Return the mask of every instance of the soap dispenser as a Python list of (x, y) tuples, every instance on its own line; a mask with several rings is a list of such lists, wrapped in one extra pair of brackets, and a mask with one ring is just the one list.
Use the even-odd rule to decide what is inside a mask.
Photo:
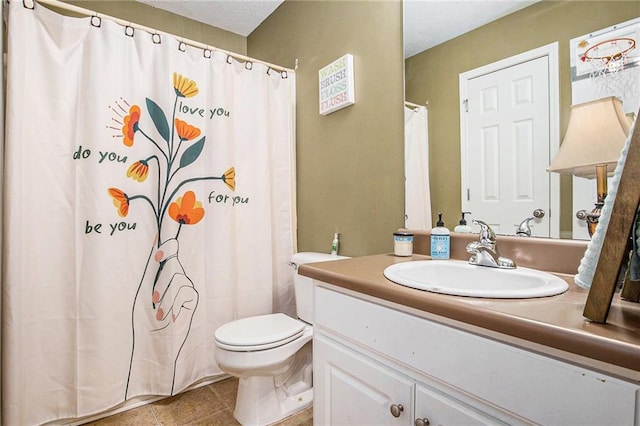
[(331, 255), (337, 256), (338, 252), (339, 242), (339, 233), (335, 232), (337, 233), (334, 233), (334, 237), (332, 241), (331, 248)]
[(450, 255), (450, 231), (444, 226), (444, 222), (442, 220), (442, 213), (438, 212), (438, 217), (437, 226), (431, 230), (431, 257), (434, 259), (449, 259)]
[(472, 233), (472, 228), (468, 225), (466, 220), (465, 218), (465, 214), (471, 214), (471, 212), (462, 212), (461, 215), (461, 220), (459, 221), (459, 225), (458, 225), (454, 228), (454, 232), (461, 233)]

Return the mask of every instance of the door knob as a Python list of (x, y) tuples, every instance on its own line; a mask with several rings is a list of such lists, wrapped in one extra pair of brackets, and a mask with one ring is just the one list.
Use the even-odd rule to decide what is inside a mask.
[(535, 209), (532, 214), (533, 214), (534, 217), (540, 219), (544, 217), (545, 215), (545, 211), (541, 209)]
[(415, 426), (429, 426), (430, 424), (430, 422), (428, 418), (419, 418), (415, 420), (414, 425)]
[(588, 215), (587, 211), (583, 209), (576, 212), (576, 218), (580, 220), (586, 220)]
[(403, 405), (401, 404), (392, 404), (390, 408), (390, 411), (393, 416), (397, 418), (398, 417), (400, 416), (404, 409)]

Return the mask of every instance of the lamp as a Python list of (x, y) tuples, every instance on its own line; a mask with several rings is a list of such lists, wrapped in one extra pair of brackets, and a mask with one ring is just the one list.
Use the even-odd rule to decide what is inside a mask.
[(594, 210), (586, 215), (588, 229), (590, 237), (594, 233), (607, 192), (607, 175), (613, 173), (627, 138), (630, 131), (630, 123), (624, 112), (621, 101), (615, 97), (608, 97), (572, 106), (567, 130), (557, 155), (547, 170), (553, 172), (568, 174), (588, 178), (596, 178), (597, 198)]

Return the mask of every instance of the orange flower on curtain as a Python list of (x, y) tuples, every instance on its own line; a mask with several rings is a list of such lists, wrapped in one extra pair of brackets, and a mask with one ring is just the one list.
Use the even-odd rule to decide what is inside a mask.
[(205, 211), (201, 202), (196, 200), (195, 192), (191, 191), (187, 191), (182, 197), (178, 197), (176, 201), (170, 204), (168, 212), (170, 217), (179, 224), (192, 225), (196, 224), (204, 217)]
[(183, 140), (192, 140), (200, 135), (200, 129), (197, 128), (181, 120), (176, 118), (175, 121), (176, 130), (180, 139)]
[(143, 182), (147, 178), (149, 170), (148, 160), (139, 160), (131, 165), (128, 169), (126, 175), (131, 178), (139, 182)]
[(108, 188), (108, 194), (112, 197), (114, 205), (117, 209), (119, 216), (126, 217), (128, 213), (129, 207), (129, 200), (126, 194), (122, 191), (116, 188)]
[(124, 137), (123, 143), (130, 148), (133, 144), (135, 132), (139, 129), (137, 127), (140, 119), (141, 110), (139, 106), (133, 105), (130, 109), (128, 115), (124, 117), (124, 125), (122, 128), (122, 133)]

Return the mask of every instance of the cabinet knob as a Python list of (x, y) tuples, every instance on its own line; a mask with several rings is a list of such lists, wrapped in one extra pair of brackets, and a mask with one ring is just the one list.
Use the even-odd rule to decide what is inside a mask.
[(390, 411), (393, 416), (397, 418), (398, 417), (400, 416), (404, 409), (403, 405), (401, 404), (392, 404), (390, 408)]
[(429, 419), (427, 418), (423, 418), (421, 419), (419, 418), (415, 420), (414, 425), (415, 426), (426, 426), (430, 425)]

